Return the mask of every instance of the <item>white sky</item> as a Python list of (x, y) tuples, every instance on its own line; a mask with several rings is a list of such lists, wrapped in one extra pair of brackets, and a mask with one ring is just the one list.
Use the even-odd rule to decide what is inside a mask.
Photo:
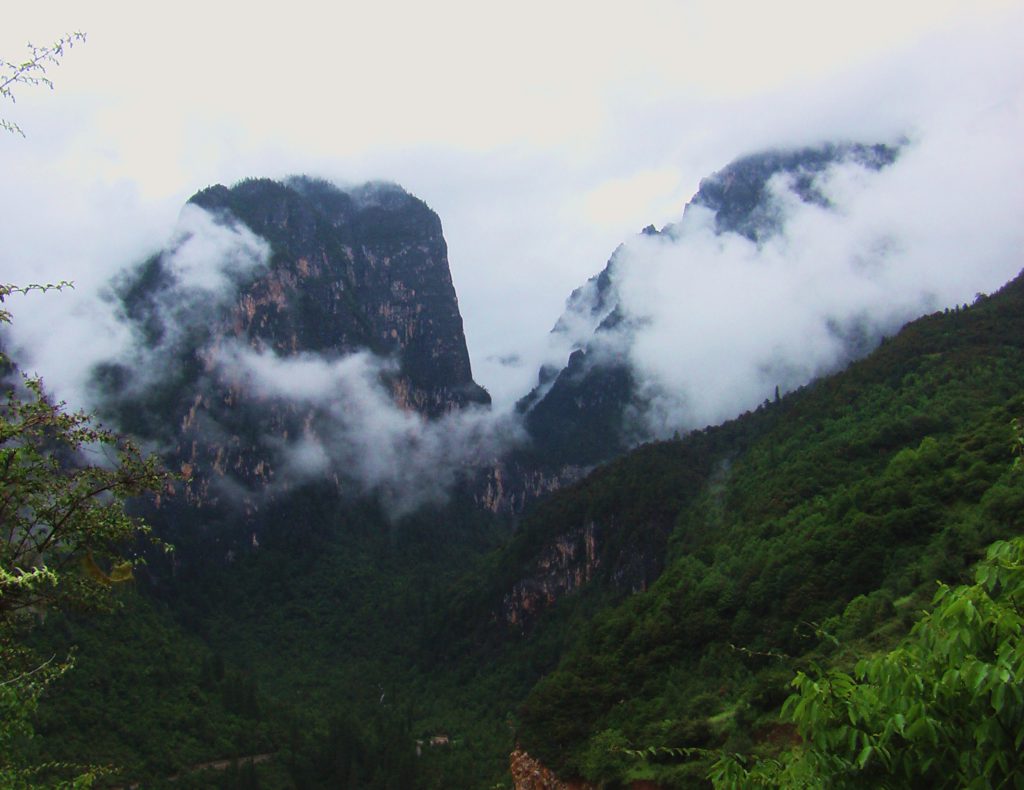
[[(20, 89), (17, 104), (0, 104), (0, 116), (20, 123), (28, 138), (0, 137), (0, 263), (3, 280), (74, 279), (78, 292), (46, 299), (17, 314), (22, 339), (37, 348), (38, 370), (68, 391), (97, 352), (120, 337), (100, 320), (90, 297), (112, 272), (165, 243), (184, 200), (201, 187), (256, 176), (306, 172), (349, 182), (381, 177), (397, 181), (437, 210), (444, 225), (476, 378), (503, 403), (525, 392), (545, 351), (546, 335), (571, 290), (600, 269), (616, 244), (645, 225), (675, 221), (701, 178), (740, 154), (771, 145), (810, 143), (835, 135), (864, 139), (919, 131), (935, 118), (1008, 101), (1019, 111), (1024, 62), (1023, 3), (1006, 0), (865, 0), (844, 3), (804, 0), (754, 2), (642, 0), (628, 3), (560, 2), (306, 2), (266, 4), (215, 2), (78, 2), (19, 3), (3, 12), (0, 58), (21, 60), (27, 40), (41, 45), (73, 29), (89, 35), (51, 74), (56, 91)], [(498, 364), (495, 359), (516, 353), (524, 359), (518, 369)], [(997, 135), (988, 146), (1021, 146)]]

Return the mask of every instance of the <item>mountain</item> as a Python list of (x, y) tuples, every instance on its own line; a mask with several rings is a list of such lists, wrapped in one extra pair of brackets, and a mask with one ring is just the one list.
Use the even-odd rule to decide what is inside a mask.
[[(639, 243), (636, 239), (619, 246), (602, 271), (570, 295), (564, 312), (551, 332), (572, 346), (571, 354), (562, 370), (546, 367), (540, 371), (536, 388), (518, 403), (538, 456), (546, 464), (585, 468), (612, 458), (640, 442), (660, 436), (643, 417), (650, 407), (650, 395), (632, 355), (636, 333), (643, 330), (648, 317), (630, 308), (619, 294), (623, 279), (622, 261)], [(792, 210), (787, 199), (828, 209), (833, 208), (819, 180), (838, 165), (877, 171), (896, 162), (900, 147), (848, 143), (759, 153), (741, 158), (706, 179), (684, 209), (683, 219), (660, 230), (648, 225), (637, 239), (677, 247), (687, 256), (687, 217), (699, 211), (711, 212), (714, 235), (721, 237), (738, 236), (758, 246), (783, 233)], [(837, 367), (870, 351), (882, 336), (876, 330), (845, 327), (836, 319), (834, 331), (840, 334), (845, 351), (836, 363)], [(806, 381), (787, 382), (781, 375), (775, 386), (792, 387)], [(703, 259), (685, 265), (716, 265), (715, 259)]]
[(439, 218), (426, 204), (392, 184), (369, 184), (346, 190), (304, 176), (281, 182), (262, 179), (204, 189), (188, 200), (172, 245), (125, 275), (114, 288), (122, 315), (138, 339), (134, 354), (101, 367), (96, 386), (109, 414), (132, 433), (161, 444), (172, 467), (181, 471), (188, 506), (207, 509), (206, 516), (253, 533), (268, 502), (307, 484), (326, 485), (347, 498), (378, 494), (397, 502), (410, 497), (395, 489), (385, 457), (387, 443), (414, 443), (421, 426), (468, 408), (489, 406), (490, 396), (474, 382)]
[[(1017, 532), (1024, 521), (1024, 491), (1011, 467), (1012, 420), (1024, 412), (1024, 279), (972, 304), (920, 317), (886, 340), (836, 329), (852, 365), (801, 386), (794, 384), (730, 421), (647, 443), (628, 421), (646, 394), (629, 354), (630, 330), (640, 326), (619, 291), (628, 241), (603, 272), (574, 294), (556, 331), (580, 340), (564, 370), (543, 372), (543, 383), (520, 407), (534, 443), (504, 455), (474, 432), (487, 394), (472, 382), (438, 220), (421, 202), (389, 184), (343, 190), (303, 178), (283, 183), (261, 180), (201, 191), (182, 212), (180, 232), (166, 249), (117, 283), (113, 294), (139, 341), (133, 356), (106, 365), (96, 376), (110, 413), (159, 448), (188, 478), (141, 509), (179, 547), (174, 560), (154, 558), (128, 598), (123, 626), (51, 617), (44, 632), (51, 654), (81, 643), (80, 673), (68, 673), (68, 691), (48, 702), (46, 759), (134, 762), (124, 778), (156, 787), (181, 771), (187, 786), (358, 787), (506, 787), (510, 753), (515, 777), (559, 777), (607, 786), (707, 787), (708, 750), (771, 752), (794, 738), (778, 711), (795, 668), (840, 666), (893, 643), (927, 602), (937, 579), (957, 581), (989, 541)], [(770, 210), (780, 197), (831, 212), (819, 176), (836, 162), (875, 174), (899, 154), (889, 147), (833, 146), (743, 159), (704, 182), (685, 214), (711, 217), (712, 238), (768, 245), (787, 218)], [(211, 761), (249, 755), (266, 759), (250, 772), (185, 775)], [(686, 234), (672, 226), (640, 238), (667, 244)], [(494, 512), (516, 510), (514, 529)]]
[[(642, 446), (544, 501), (526, 520), (490, 576), (488, 601), (505, 630), (492, 632), (491, 640), (524, 633), (539, 644), (566, 632), (557, 666), (535, 685), (520, 709), (520, 747), (565, 777), (582, 776), (596, 784), (644, 779), (665, 787), (705, 787), (705, 747), (742, 752), (777, 749), (794, 736), (776, 713), (795, 671), (810, 663), (848, 667), (857, 657), (892, 644), (934, 593), (935, 580), (959, 583), (990, 541), (1017, 534), (1024, 521), (1024, 489), (1012, 464), (1012, 424), (1024, 410), (1024, 274), (990, 297), (916, 320), (859, 362), (727, 423), (672, 441)], [(653, 759), (627, 758), (622, 750), (652, 747)]]
[[(337, 786), (338, 776), (361, 786), (409, 786), (416, 738), (407, 711), (390, 705), (417, 676), (409, 655), (440, 589), (506, 534), (506, 524), (474, 509), (458, 487), (474, 441), (473, 425), (486, 418), (489, 395), (473, 381), (440, 220), (423, 202), (390, 183), (344, 189), (305, 177), (279, 182), (261, 179), (201, 190), (184, 207), (172, 242), (115, 282), (110, 295), (137, 342), (129, 353), (98, 368), (94, 385), (105, 414), (157, 450), (182, 479), (137, 509), (176, 551), (151, 557), (137, 576), (138, 594), (125, 591), (127, 637), (116, 636), (117, 624), (52, 618), (44, 637), (54, 651), (82, 645), (80, 682), (56, 703), (45, 723), (50, 758), (115, 761), (132, 781), (158, 787), (169, 776), (240, 754), (277, 753), (289, 743), (291, 767), (272, 786)], [(64, 726), (95, 735), (85, 739), (61, 736)]]
[(450, 273), (440, 219), (425, 203), (392, 184), (367, 184), (345, 192), (327, 182), (295, 177), (282, 184), (261, 180), (244, 182), (231, 189), (216, 185), (193, 196), (190, 203), (230, 222), (233, 216), (270, 243), (273, 252), (269, 272), (240, 293), (232, 314), (229, 334), (282, 351), (345, 354), (363, 347), (380, 355), (396, 354), (400, 370), (391, 387), (399, 405), (433, 417), (471, 403), (489, 404), (489, 395), (473, 382), (459, 308)]

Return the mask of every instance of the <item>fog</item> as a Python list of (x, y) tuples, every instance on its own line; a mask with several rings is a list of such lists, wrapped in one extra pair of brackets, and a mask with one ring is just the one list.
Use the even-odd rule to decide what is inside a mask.
[[(976, 294), (995, 291), (1024, 268), (1024, 177), (1024, 98), (1019, 28), (989, 31), (972, 35), (936, 37), (841, 77), (809, 84), (801, 97), (784, 93), (762, 96), (744, 106), (748, 114), (741, 118), (734, 107), (721, 110), (714, 128), (737, 145), (733, 158), (759, 150), (790, 150), (829, 142), (902, 143), (894, 164), (876, 171), (846, 161), (816, 176), (816, 188), (828, 199), (828, 207), (800, 200), (784, 177), (772, 181), (769, 212), (778, 218), (779, 232), (756, 243), (736, 233), (715, 234), (712, 213), (696, 205), (655, 223), (671, 226), (666, 234), (629, 236), (615, 255), (609, 301), (593, 313), (591, 285), (569, 304), (549, 345), (548, 363), (563, 364), (570, 349), (585, 346), (630, 360), (641, 382), (633, 428), (637, 440), (722, 422), (773, 397), (777, 386), (783, 393), (845, 364), (854, 353), (922, 314), (974, 301)], [(627, 319), (616, 332), (592, 334), (594, 325), (616, 305)]]
[[(230, 447), (238, 415), (289, 414), (302, 425), (298, 434), (284, 426), (258, 437), (255, 452), (265, 463), (270, 475), (257, 491), (231, 469), (205, 470), (214, 489), (231, 500), (261, 502), (311, 482), (332, 481), (349, 495), (377, 495), (387, 515), (395, 520), (425, 505), (444, 503), (461, 477), (495, 464), (499, 456), (526, 440), (517, 417), (480, 407), (458, 410), (433, 421), (397, 405), (387, 383), (400, 375), (398, 359), (340, 347), (321, 354), (300, 351), (286, 354), (271, 350), (272, 337), (234, 335), (229, 318), (244, 289), (269, 272), (270, 245), (228, 214), (213, 214), (191, 203), (183, 208), (165, 249), (143, 263), (116, 274), (102, 297), (120, 330), (120, 344), (108, 346), (102, 363), (121, 368), (115, 389), (88, 381), (82, 386), (98, 409), (111, 416), (164, 404), (165, 394), (187, 382), (188, 391), (178, 393), (179, 402), (195, 403), (195, 395), (201, 395), (209, 405), (232, 401), (230, 407), (204, 409), (197, 417), (197, 438), (211, 446)], [(157, 431), (143, 438), (152, 449), (173, 454), (180, 414), (160, 412)], [(359, 200), (377, 202), (391, 190), (369, 185), (353, 190)], [(195, 369), (198, 361), (198, 375), (185, 373), (184, 367)]]
[[(714, 213), (700, 206), (690, 207), (682, 221), (664, 234), (638, 236), (622, 247), (612, 268), (613, 290), (627, 318), (629, 357), (640, 376), (648, 411), (642, 415), (651, 434), (660, 435), (721, 422), (772, 397), (777, 386), (784, 393), (846, 363), (865, 341), (876, 341), (919, 315), (974, 300), (976, 294), (997, 289), (1024, 268), (1024, 227), (1016, 218), (1024, 201), (1022, 181), (1007, 174), (1021, 169), (1021, 157), (1008, 157), (1005, 149), (980, 147), (979, 140), (1004, 135), (1010, 120), (1005, 109), (958, 120), (904, 145), (894, 164), (876, 171), (851, 162), (835, 165), (817, 176), (814, 183), (829, 205), (802, 201), (784, 176), (771, 180), (771, 210), (781, 223), (778, 232), (756, 242), (736, 233), (715, 234)], [(969, 166), (954, 151), (969, 152)]]

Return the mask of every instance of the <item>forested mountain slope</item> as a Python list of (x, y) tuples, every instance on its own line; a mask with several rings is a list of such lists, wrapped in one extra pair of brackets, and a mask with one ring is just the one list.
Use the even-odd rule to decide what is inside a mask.
[[(575, 580), (533, 606), (582, 607), (577, 599), (627, 593), (620, 571), (639, 556), (664, 569), (650, 588), (588, 617), (554, 669), (535, 686), (521, 708), (519, 738), (525, 749), (562, 773), (603, 781), (648, 777), (670, 786), (703, 786), (704, 763), (652, 764), (628, 758), (622, 748), (726, 745), (739, 751), (779, 735), (772, 716), (785, 695), (795, 659), (818, 648), (816, 632), (822, 625), (848, 643), (867, 637), (885, 645), (929, 599), (936, 579), (958, 581), (991, 540), (1018, 533), (1024, 516), (1024, 486), (1010, 475), (1012, 419), (1024, 413), (1024, 281), (1019, 277), (992, 297), (911, 323), (866, 359), (741, 418), (670, 443), (641, 448), (539, 506), (503, 562), (521, 570), (503, 589), (514, 594), (549, 571), (548, 551), (565, 535), (594, 535), (586, 549), (565, 560), (566, 576)], [(508, 618), (512, 630), (523, 628), (522, 618)]]

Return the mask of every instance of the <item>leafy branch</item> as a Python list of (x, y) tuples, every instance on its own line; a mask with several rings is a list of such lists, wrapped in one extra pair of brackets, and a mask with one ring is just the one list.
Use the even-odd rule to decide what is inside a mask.
[[(142, 560), (123, 555), (139, 537), (150, 538), (148, 527), (125, 511), (127, 501), (146, 492), (160, 490), (169, 480), (156, 458), (146, 457), (133, 442), (93, 423), (92, 417), (82, 412), (67, 412), (65, 403), (52, 400), (39, 377), (22, 375), (16, 386), (8, 385), (0, 404), (0, 626), (4, 620), (58, 602), (91, 605), (101, 604), (110, 585), (131, 579), (131, 568)], [(23, 286), (0, 285), (0, 306), (11, 295), (71, 287), (69, 282)], [(99, 463), (85, 461), (87, 455), (98, 450), (104, 456)], [(0, 324), (10, 322), (10, 312), (0, 307)], [(0, 352), (0, 364), (11, 365)]]
[[(77, 43), (85, 42), (86, 36), (81, 32), (73, 32), (63, 36), (50, 45), (41, 47), (28, 43), (29, 56), (26, 60), (19, 62), (8, 61), (0, 58), (0, 98), (9, 100), (12, 104), (16, 102), (15, 90), (16, 86), (44, 86), (52, 90), (54, 86), (47, 74), (48, 68), (59, 65), (66, 51), (70, 50)], [(14, 122), (0, 117), (0, 129), (25, 136), (23, 130)]]

